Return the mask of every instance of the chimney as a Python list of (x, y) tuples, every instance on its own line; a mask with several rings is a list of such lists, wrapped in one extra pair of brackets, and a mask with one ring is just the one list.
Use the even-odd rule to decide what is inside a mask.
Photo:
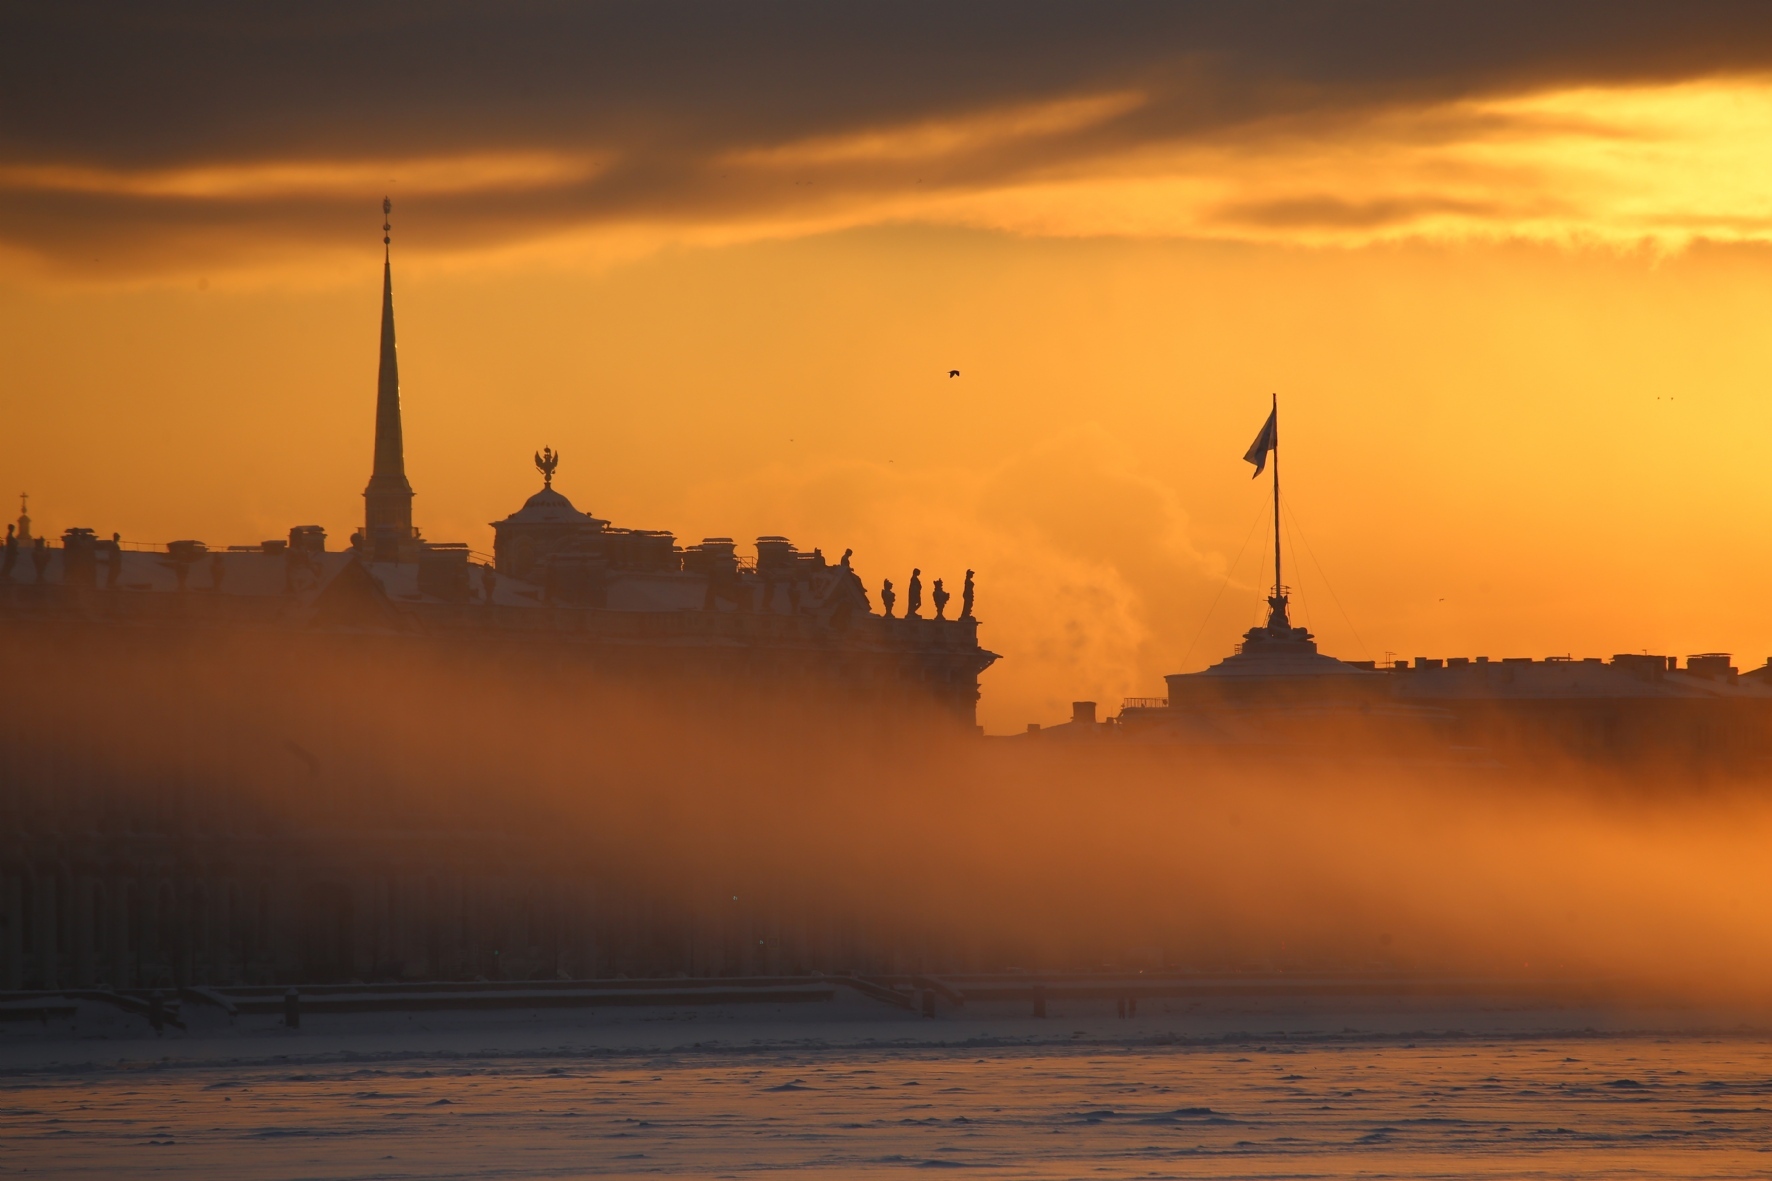
[(1096, 701), (1073, 701), (1072, 706), (1073, 711), (1071, 720), (1075, 724), (1096, 724)]
[(325, 552), (326, 535), (323, 527), (318, 525), (300, 525), (290, 528), (287, 549), (295, 552), (319, 554)]

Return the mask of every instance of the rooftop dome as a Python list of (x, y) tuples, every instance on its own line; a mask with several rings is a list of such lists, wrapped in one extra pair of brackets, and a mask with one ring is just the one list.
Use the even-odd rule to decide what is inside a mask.
[(597, 524), (597, 519), (576, 509), (567, 497), (550, 487), (545, 487), (529, 498), (519, 510), (498, 524)]

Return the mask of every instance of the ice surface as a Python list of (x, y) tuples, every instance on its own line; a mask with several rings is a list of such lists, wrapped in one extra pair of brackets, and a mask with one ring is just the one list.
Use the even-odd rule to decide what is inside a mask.
[[(821, 1021), (783, 1010), (775, 1013), (682, 1012), (562, 1021), (557, 1016), (417, 1023), (399, 1032), (342, 1016), (330, 1030), (223, 1021), (159, 1039), (120, 1026), (101, 1036), (70, 1029), (9, 1030), (0, 1043), (0, 1174), (68, 1178), (501, 1178), (799, 1176), (878, 1177), (930, 1169), (1008, 1178), (1296, 1177), (1765, 1177), (1772, 1169), (1772, 1040), (1743, 1033), (1552, 1032), (1550, 1016), (1515, 1013), (1501, 1024), (1469, 1014), (1471, 1029), (1309, 1031), (1238, 1034), (1178, 1024), (1173, 1013), (1117, 1022), (1093, 1012), (1056, 1015), (1046, 1022), (977, 1016), (927, 1021), (854, 1009)], [(1255, 1027), (1278, 1017), (1242, 1014)]]

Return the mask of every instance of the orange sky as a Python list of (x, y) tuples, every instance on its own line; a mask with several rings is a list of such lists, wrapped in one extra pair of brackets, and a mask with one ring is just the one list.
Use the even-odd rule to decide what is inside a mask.
[[(688, 538), (785, 533), (832, 556), (851, 546), (865, 580), (977, 576), (983, 642), (1006, 658), (986, 675), (980, 718), (992, 732), (1061, 719), (1071, 699), (1161, 694), (1161, 675), (1218, 660), (1259, 611), (1266, 487), (1239, 458), (1280, 392), (1297, 617), (1340, 657), (1735, 652), (1744, 668), (1772, 654), (1766, 525), (1772, 502), (1757, 453), (1772, 419), (1763, 328), (1772, 269), (1772, 81), (1735, 74), (1624, 85), (1538, 86), (1344, 112), (1326, 123), (1309, 104), (1210, 134), (1103, 141), (1081, 155), (1050, 146), (1137, 117), (1155, 101), (1132, 80), (1033, 100), (986, 102), (713, 151), (706, 191), (744, 196), (663, 214), (465, 223), (454, 201), (586, 184), (620, 166), (618, 149), (466, 145), (366, 159), (290, 149), (277, 159), (0, 161), (0, 195), (185, 204), (181, 227), (113, 229), (91, 259), (12, 235), (0, 256), (0, 479), (30, 494), (39, 532), (81, 524), (141, 541), (253, 542), (316, 521), (340, 544), (359, 521), (374, 409), (381, 192), (391, 191), (408, 467), (425, 536), (491, 549), (488, 527), (539, 484), (527, 457), (544, 444), (564, 453), (558, 484), (582, 509)], [(360, 228), (318, 236), (236, 217), (239, 206), (348, 208)]]

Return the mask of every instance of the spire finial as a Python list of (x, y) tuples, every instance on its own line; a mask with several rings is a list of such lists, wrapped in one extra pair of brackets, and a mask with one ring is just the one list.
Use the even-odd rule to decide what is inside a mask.
[(545, 448), (534, 456), (535, 467), (544, 475), (544, 487), (551, 487), (551, 480), (559, 461), (560, 455), (549, 448)]
[(383, 206), (384, 216), (384, 248), (391, 246), (391, 198), (384, 196)]

